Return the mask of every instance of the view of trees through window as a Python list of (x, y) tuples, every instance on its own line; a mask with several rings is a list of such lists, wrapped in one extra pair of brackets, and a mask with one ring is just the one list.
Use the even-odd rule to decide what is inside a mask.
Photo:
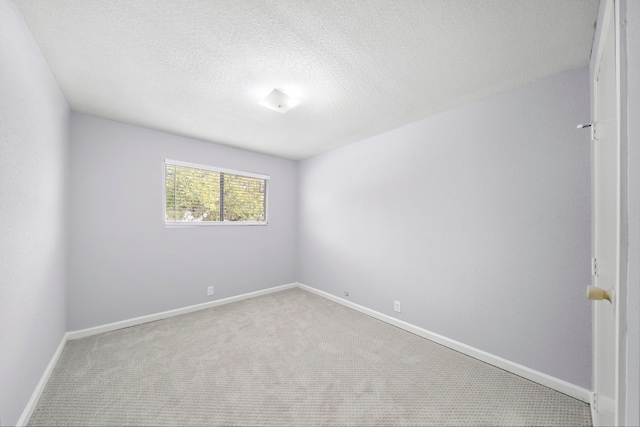
[(167, 222), (201, 222), (232, 221), (265, 222), (267, 179), (257, 178), (192, 167), (181, 166), (167, 163), (165, 167), (166, 211), (165, 217)]

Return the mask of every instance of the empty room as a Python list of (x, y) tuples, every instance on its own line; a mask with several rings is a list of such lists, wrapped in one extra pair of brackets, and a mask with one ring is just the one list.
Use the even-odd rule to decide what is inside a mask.
[(640, 1), (626, 0), (271, 0), (0, 0), (0, 426), (29, 425), (236, 425), (245, 426), (640, 425)]

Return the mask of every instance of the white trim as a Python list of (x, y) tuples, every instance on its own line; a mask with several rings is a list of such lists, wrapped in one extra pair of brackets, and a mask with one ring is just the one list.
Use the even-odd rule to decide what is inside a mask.
[(165, 159), (165, 165), (168, 164), (185, 167), (194, 168), (229, 174), (237, 175), (255, 178), (259, 179), (270, 180), (270, 176), (266, 175), (234, 170), (215, 167), (207, 165), (196, 164), (192, 163), (173, 160), (169, 159)]
[(530, 380), (590, 404), (592, 393), (588, 390), (565, 381), (470, 346), (419, 327), (327, 293), (300, 283), (292, 283), (284, 285), (214, 301), (162, 312), (67, 333), (67, 340), (73, 340), (116, 330), (217, 306), (297, 287), (315, 294), (422, 337), (514, 374)]
[(16, 425), (19, 426), (26, 426), (28, 423), (33, 413), (49, 379), (61, 355), (68, 338), (68, 334), (65, 334), (62, 338), (60, 343), (43, 373), (30, 398), (23, 412)]
[(594, 400), (594, 393), (575, 385), (516, 363), (510, 361), (400, 320), (300, 283), (296, 282), (279, 286), (209, 302), (166, 311), (85, 329), (68, 332), (64, 335), (57, 349), (42, 376), (20, 418), (17, 425), (22, 427), (27, 424), (50, 377), (58, 361), (66, 342), (103, 333), (125, 328), (222, 305), (273, 293), (297, 287), (387, 323), (494, 366), (545, 386), (590, 404), (593, 418), (595, 409)]
[[(596, 28), (589, 65), (590, 72), (590, 76), (594, 76), (602, 54), (602, 45), (605, 41), (603, 35), (607, 28), (602, 25), (608, 25), (608, 18), (610, 13), (613, 13), (613, 10), (608, 8), (612, 5), (608, 0), (604, 0), (600, 3), (598, 15), (596, 22)], [(592, 103), (591, 107), (593, 107)]]
[[(592, 345), (593, 359), (593, 385), (596, 403), (595, 412), (610, 412), (614, 417), (614, 424), (619, 425), (624, 425), (626, 412), (625, 380), (626, 382), (625, 343), (624, 335), (626, 328), (626, 282), (622, 281), (623, 273), (623, 260), (621, 256), (624, 252), (622, 234), (621, 164), (622, 158), (621, 85), (622, 81), (621, 68), (621, 25), (620, 0), (603, 0), (600, 4), (594, 41), (589, 65), (590, 71), (591, 100), (590, 104), (592, 122), (596, 122), (598, 116), (596, 106), (598, 102), (596, 86), (600, 65), (606, 41), (606, 35), (613, 24), (613, 33), (615, 47), (616, 135), (615, 135), (618, 154), (617, 162), (616, 193), (616, 237), (617, 243), (612, 257), (614, 266), (614, 288), (615, 294), (614, 305), (615, 315), (614, 322), (615, 346), (614, 361), (615, 365), (614, 392), (613, 399), (607, 398), (599, 393), (598, 377), (597, 373), (600, 365), (596, 348), (598, 341), (596, 325), (598, 321), (600, 308), (598, 304), (593, 304), (593, 341)], [(600, 203), (594, 192), (597, 176), (593, 166), (595, 151), (592, 152), (592, 252), (596, 247), (595, 219), (599, 211)]]
[(103, 333), (138, 325), (175, 316), (226, 304), (276, 292), (296, 287), (298, 283), (292, 283), (262, 290), (208, 302), (152, 314), (85, 329), (67, 332), (67, 340), (74, 340)]
[(627, 306), (626, 295), (626, 282), (621, 279), (625, 277), (626, 267), (622, 259), (625, 250), (623, 249), (622, 226), (623, 217), (622, 208), (622, 170), (622, 123), (621, 116), (622, 104), (621, 85), (622, 81), (621, 66), (621, 29), (620, 0), (614, 0), (614, 27), (615, 49), (616, 85), (616, 141), (618, 153), (617, 160), (617, 223), (616, 232), (617, 238), (616, 259), (616, 291), (615, 300), (617, 304), (615, 314), (615, 358), (616, 362), (614, 399), (602, 398), (599, 403), (606, 411), (611, 407), (614, 411), (616, 425), (626, 425), (626, 360), (626, 342), (623, 335), (627, 332), (625, 323)]
[(180, 221), (178, 222), (165, 222), (164, 225), (168, 228), (181, 228), (198, 227), (221, 226), (268, 226), (268, 221), (261, 222), (241, 221)]
[[(166, 228), (186, 228), (204, 226), (226, 226), (230, 225), (237, 226), (267, 226), (269, 218), (268, 214), (270, 191), (270, 176), (266, 175), (221, 168), (211, 166), (173, 160), (164, 158), (163, 160), (162, 181), (162, 213), (163, 223)], [(266, 193), (264, 203), (264, 221), (201, 221), (197, 222), (193, 221), (167, 221), (166, 216), (166, 165), (173, 165), (200, 169), (264, 180)]]
[(508, 360), (440, 335), (403, 321), (351, 302), (317, 289), (298, 283), (298, 287), (360, 312), (427, 339), (484, 362), (570, 396), (589, 404), (591, 397), (591, 391), (565, 381)]
[(590, 391), (589, 396), (589, 401), (591, 417), (591, 421), (592, 421), (591, 425), (594, 426), (597, 424), (595, 423), (596, 417), (596, 410), (595, 393)]

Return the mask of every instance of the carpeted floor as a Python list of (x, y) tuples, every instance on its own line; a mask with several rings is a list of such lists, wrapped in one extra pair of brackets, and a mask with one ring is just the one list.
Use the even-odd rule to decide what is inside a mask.
[(558, 425), (573, 426), (590, 425), (590, 410), (587, 404), (479, 361), (300, 289), (284, 291), (104, 334), (68, 342), (28, 425), (213, 425), (274, 426), (337, 425), (341, 426), (428, 425)]

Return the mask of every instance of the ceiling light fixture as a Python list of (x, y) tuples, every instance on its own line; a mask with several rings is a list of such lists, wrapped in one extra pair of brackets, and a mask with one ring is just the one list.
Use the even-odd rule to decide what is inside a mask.
[(286, 94), (282, 92), (275, 88), (271, 93), (257, 103), (268, 108), (279, 112), (284, 113), (288, 111), (301, 103), (301, 101), (297, 99), (292, 98)]

